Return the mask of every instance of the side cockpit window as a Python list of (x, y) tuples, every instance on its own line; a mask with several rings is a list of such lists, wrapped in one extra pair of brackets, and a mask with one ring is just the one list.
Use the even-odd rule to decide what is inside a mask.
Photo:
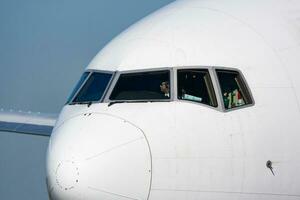
[(217, 75), (220, 86), (222, 97), (224, 104), (224, 106), (226, 110), (239, 107), (246, 105), (253, 104), (253, 101), (251, 97), (250, 93), (242, 76), (238, 71), (226, 70), (216, 70)]
[(107, 86), (112, 76), (112, 74), (104, 73), (99, 73), (95, 72), (91, 74), (88, 79), (83, 86), (76, 96), (73, 101), (73, 103), (84, 102), (91, 102), (100, 101)]
[(74, 96), (84, 82), (88, 76), (90, 72), (84, 72), (77, 83), (71, 94), (68, 99), (67, 104), (71, 102), (74, 97)]
[(112, 100), (165, 100), (170, 99), (171, 92), (170, 87), (170, 73), (168, 69), (163, 71), (144, 72), (132, 73), (122, 73), (119, 78), (111, 94), (109, 99)]
[(178, 99), (192, 101), (209, 105), (210, 106), (217, 107), (217, 102), (211, 79), (209, 73), (210, 72), (206, 69), (185, 69), (181, 70), (177, 70), (177, 89)]
[(71, 104), (82, 104), (87, 103), (96, 102), (101, 100), (107, 88), (112, 77), (112, 73), (94, 72), (85, 72), (76, 86), (70, 98), (68, 103)]

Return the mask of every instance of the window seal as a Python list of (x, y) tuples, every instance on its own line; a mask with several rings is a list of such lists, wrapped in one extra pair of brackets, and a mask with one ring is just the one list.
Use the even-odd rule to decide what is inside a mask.
[[(212, 67), (208, 67), (200, 66), (199, 67), (195, 66), (196, 67), (177, 67), (176, 70), (176, 78), (177, 76), (176, 82), (176, 86), (175, 90), (177, 91), (176, 95), (176, 99), (179, 101), (182, 101), (194, 103), (204, 105), (210, 108), (217, 109), (219, 108), (219, 101), (217, 97), (217, 93), (213, 79), (213, 76), (210, 69)], [(204, 71), (208, 73), (210, 81), (210, 85), (206, 85), (206, 87), (210, 87), (206, 89), (209, 94), (211, 91), (213, 96), (208, 95), (213, 98), (216, 104), (215, 106), (204, 103), (191, 100), (183, 99), (179, 99), (178, 96), (178, 72), (184, 70), (191, 71), (196, 70), (194, 71), (199, 72)]]
[[(176, 96), (174, 97), (174, 101), (176, 101), (188, 103), (198, 105), (198, 106), (201, 105), (201, 106), (221, 112), (223, 111), (221, 105), (220, 101), (221, 102), (218, 89), (218, 85), (216, 81), (216, 78), (214, 74), (214, 67), (210, 66), (198, 65), (195, 66), (193, 65), (189, 66), (179, 66), (173, 67), (174, 72), (173, 74), (175, 83), (173, 84), (176, 84), (176, 87), (173, 92)], [(190, 101), (186, 100), (178, 99), (177, 88), (178, 83), (177, 76), (177, 71), (180, 70), (184, 70), (186, 69), (197, 69), (202, 70), (200, 69), (207, 70), (208, 70), (210, 77), (213, 89), (214, 89), (216, 99), (217, 103), (217, 106), (215, 107), (199, 102), (194, 101)]]
[(85, 71), (82, 73), (84, 73), (88, 72), (89, 74), (88, 75), (81, 85), (75, 93), (71, 99), (68, 103), (67, 105), (73, 105), (73, 102), (76, 97), (77, 96), (79, 92), (85, 84), (91, 75), (93, 73), (90, 71)]
[[(240, 69), (228, 67), (213, 67), (214, 74), (217, 84), (218, 96), (220, 97), (220, 101), (222, 109), (222, 112), (226, 113), (229, 112), (250, 107), (255, 105), (255, 101), (253, 97), (252, 92), (243, 74)], [(241, 106), (228, 109), (226, 109), (224, 104), (222, 91), (221, 87), (217, 73), (217, 70), (224, 71), (233, 72), (238, 73), (244, 85), (244, 88), (248, 94), (249, 97), (251, 101), (251, 103), (247, 104)]]
[(73, 102), (76, 97), (88, 80), (93, 73), (100, 73), (111, 74), (111, 77), (102, 95), (100, 99), (96, 101), (86, 101), (78, 103), (79, 104), (97, 103), (103, 102), (103, 100), (110, 85), (115, 75), (115, 72), (112, 71), (100, 70), (89, 69), (85, 71), (82, 73), (89, 72), (89, 74), (86, 78), (85, 80), (76, 92), (71, 100), (67, 105), (72, 105), (77, 103), (75, 102)]
[[(130, 102), (134, 103), (145, 102), (170, 102), (174, 100), (174, 79), (173, 68), (171, 67), (163, 67), (161, 68), (149, 68), (145, 69), (131, 70), (117, 71), (116, 70), (114, 79), (112, 82), (103, 100), (104, 103), (111, 103), (126, 102), (130, 103)], [(170, 98), (168, 99), (152, 99), (134, 100), (111, 100), (110, 97), (119, 79), (122, 74), (144, 73), (153, 72), (158, 72), (160, 71), (169, 71), (170, 81), (170, 92), (171, 90)]]
[[(85, 80), (76, 92), (70, 101), (70, 102), (65, 105), (71, 105), (79, 92), (93, 73), (104, 73), (111, 74), (112, 76), (107, 85), (100, 100), (96, 101), (92, 101), (91, 103), (100, 103), (131, 102), (141, 103), (146, 102), (168, 102), (177, 101), (189, 103), (202, 106), (225, 113), (253, 106), (255, 105), (255, 101), (251, 90), (243, 74), (240, 69), (228, 67), (218, 66), (175, 66), (173, 67), (149, 68), (133, 70), (115, 71), (110, 71), (90, 69), (85, 70), (84, 73), (89, 71), (89, 74)], [(109, 98), (111, 95), (113, 90), (122, 74), (150, 72), (154, 72), (156, 71), (169, 71), (170, 81), (170, 89), (171, 93), (170, 95), (170, 99), (158, 99), (128, 100), (110, 100)], [(191, 70), (193, 69), (204, 70), (208, 70), (214, 94), (216, 98), (217, 105), (216, 107), (205, 104), (200, 102), (178, 99), (178, 83), (177, 76), (178, 70)], [(245, 89), (249, 96), (251, 103), (229, 109), (225, 109), (220, 82), (217, 74), (217, 70), (227, 71), (234, 72), (238, 73), (243, 83)], [(84, 103), (89, 103), (91, 102), (81, 102)]]

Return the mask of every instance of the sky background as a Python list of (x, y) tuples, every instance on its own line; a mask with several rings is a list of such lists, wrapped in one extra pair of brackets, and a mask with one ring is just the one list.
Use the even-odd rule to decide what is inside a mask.
[[(0, 108), (47, 113), (58, 113), (64, 104), (72, 89), (87, 65), (100, 49), (123, 30), (145, 16), (171, 2), (171, 0), (153, 0), (149, 1), (133, 0), (88, 0), (84, 1), (74, 0), (54, 0), (50, 1), (38, 0), (17, 1), (13, 0), (0, 0)], [(0, 132), (0, 199), (47, 199), (45, 183), (45, 155), (49, 138)]]
[(54, 0), (50, 1), (40, 0), (29, 0), (25, 1), (17, 0), (0, 0), (0, 67), (1, 71), (0, 76), (0, 108), (53, 113), (59, 112), (76, 82), (87, 65), (100, 49), (122, 31), (140, 19), (161, 7), (173, 1), (170, 0), (153, 0), (149, 1), (133, 0), (89, 0), (85, 1), (73, 0)]

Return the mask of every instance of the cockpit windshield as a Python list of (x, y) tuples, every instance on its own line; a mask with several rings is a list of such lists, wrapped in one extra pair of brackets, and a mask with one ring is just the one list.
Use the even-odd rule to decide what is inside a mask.
[[(96, 70), (84, 72), (68, 100), (67, 104), (86, 104), (89, 106), (95, 102), (108, 103), (108, 106), (118, 103), (129, 102), (145, 102), (162, 101), (169, 102), (175, 99), (187, 101), (191, 101), (195, 103), (205, 104), (216, 108), (222, 111), (240, 107), (253, 105), (254, 101), (249, 89), (240, 71), (230, 68), (214, 69), (191, 67), (193, 68), (182, 67), (174, 70), (169, 68), (153, 69), (134, 71), (119, 71), (111, 72)], [(213, 84), (219, 84), (218, 88)], [(219, 101), (223, 99), (221, 106)], [(217, 80), (217, 83), (212, 82)], [(173, 76), (175, 76), (173, 82)]]
[(71, 103), (73, 104), (80, 103), (87, 103), (91, 102), (100, 101), (111, 79), (112, 75), (113, 74), (98, 72), (92, 72), (79, 91), (73, 99)]
[(125, 73), (121, 74), (114, 88), (110, 97), (110, 100), (151, 100), (166, 99), (170, 99), (170, 73), (167, 69), (163, 71), (140, 72), (138, 73)]

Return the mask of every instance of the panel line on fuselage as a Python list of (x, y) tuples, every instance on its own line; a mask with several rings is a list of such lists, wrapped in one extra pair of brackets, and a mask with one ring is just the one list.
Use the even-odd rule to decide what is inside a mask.
[(153, 188), (150, 190), (155, 191), (164, 191), (181, 192), (185, 192), (202, 193), (215, 193), (232, 194), (250, 195), (273, 196), (278, 196), (295, 197), (300, 197), (300, 194), (289, 194), (271, 193), (262, 193), (244, 192), (226, 191), (218, 191), (194, 190), (175, 189), (167, 189)]

